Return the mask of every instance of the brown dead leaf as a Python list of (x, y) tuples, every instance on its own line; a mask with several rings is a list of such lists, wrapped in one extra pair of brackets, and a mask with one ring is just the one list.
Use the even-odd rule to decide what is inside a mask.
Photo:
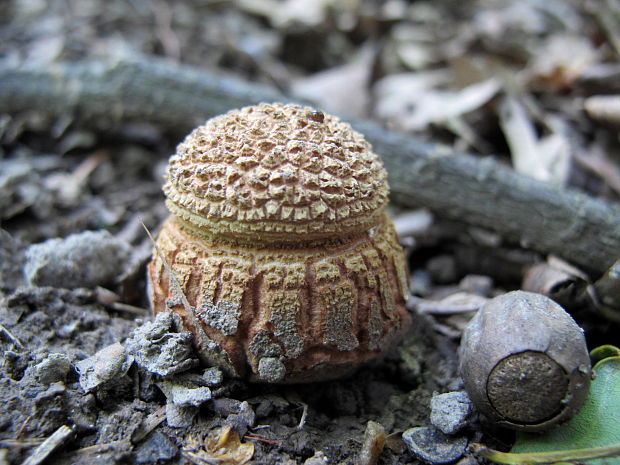
[(187, 444), (182, 450), (183, 456), (191, 462), (198, 465), (211, 465), (215, 463), (219, 465), (242, 465), (247, 463), (252, 459), (254, 452), (254, 444), (250, 443), (242, 443), (236, 431), (231, 428), (229, 424), (222, 427), (211, 430), (206, 436), (202, 445), (195, 439), (189, 439)]

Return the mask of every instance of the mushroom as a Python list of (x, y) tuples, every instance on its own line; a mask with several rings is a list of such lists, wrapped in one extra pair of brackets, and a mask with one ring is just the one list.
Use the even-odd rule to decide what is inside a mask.
[(589, 390), (591, 374), (590, 360), (583, 331), (562, 307), (546, 296), (525, 291), (513, 291), (489, 300), (478, 312), (468, 325), (463, 335), (460, 348), (460, 370), (467, 393), (478, 410), (491, 420), (503, 426), (526, 431), (541, 431), (568, 420), (578, 411), (585, 401)]
[[(194, 333), (197, 350), (205, 363), (222, 367), (228, 374), (261, 382), (288, 383), (327, 380), (350, 374), (363, 363), (379, 357), (401, 336), (411, 322), (405, 307), (408, 291), (405, 258), (392, 224), (384, 210), (388, 201), (387, 175), (380, 160), (362, 136), (336, 117), (299, 105), (273, 103), (244, 108), (213, 118), (187, 136), (169, 162), (164, 190), (171, 215), (159, 233), (156, 252), (148, 268), (151, 305), (154, 313), (170, 310), (180, 316), (185, 327)], [(165, 270), (168, 265), (186, 300), (184, 305)]]

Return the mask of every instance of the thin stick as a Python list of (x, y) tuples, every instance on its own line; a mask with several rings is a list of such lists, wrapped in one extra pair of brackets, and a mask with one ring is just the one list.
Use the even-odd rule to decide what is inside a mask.
[(121, 446), (128, 449), (131, 447), (130, 441), (124, 440), (119, 440), (107, 443), (97, 444), (72, 451), (67, 455), (75, 455), (82, 456), (94, 454), (102, 454), (108, 451), (113, 450)]
[(38, 465), (48, 458), (48, 456), (69, 439), (73, 434), (73, 429), (65, 425), (64, 425), (59, 428), (48, 438), (36, 448), (32, 454), (23, 463), (23, 465)]
[(160, 424), (166, 419), (166, 407), (162, 405), (162, 407), (147, 416), (140, 426), (135, 432), (131, 440), (135, 444), (139, 442), (147, 436), (151, 432)]
[(12, 343), (20, 350), (24, 350), (24, 347), (20, 340), (9, 331), (6, 327), (1, 324), (0, 325), (0, 333), (4, 334), (9, 340)]

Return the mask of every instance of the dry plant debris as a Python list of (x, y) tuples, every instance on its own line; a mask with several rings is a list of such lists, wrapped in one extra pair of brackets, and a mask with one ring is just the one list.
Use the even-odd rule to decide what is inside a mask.
[(239, 438), (238, 433), (229, 426), (225, 426), (211, 431), (206, 435), (202, 444), (198, 441), (194, 439), (189, 439), (187, 444), (182, 451), (183, 456), (196, 465), (209, 465), (215, 463), (223, 465), (242, 465), (247, 463), (252, 459), (254, 452), (254, 446), (251, 442), (243, 443)]

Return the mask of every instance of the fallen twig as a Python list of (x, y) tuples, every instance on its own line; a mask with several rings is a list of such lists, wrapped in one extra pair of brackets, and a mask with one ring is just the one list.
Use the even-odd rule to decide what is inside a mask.
[(0, 447), (21, 448), (29, 448), (40, 445), (44, 440), (43, 438), (27, 438), (23, 439), (0, 439)]
[(78, 449), (65, 455), (72, 456), (76, 455), (79, 456), (83, 456), (95, 454), (101, 454), (118, 449), (122, 449), (131, 450), (131, 442), (127, 440), (119, 440), (101, 444), (97, 444), (79, 449)]
[(131, 440), (132, 443), (136, 444), (147, 436), (160, 424), (166, 419), (166, 407), (162, 406), (157, 410), (148, 415), (144, 420), (140, 426), (134, 433)]
[(54, 432), (50, 437), (43, 441), (23, 463), (23, 465), (39, 465), (55, 450), (69, 439), (73, 434), (74, 430), (66, 425), (63, 425)]
[[(440, 216), (498, 232), (505, 239), (546, 254), (554, 254), (595, 273), (604, 273), (620, 256), (620, 207), (575, 191), (565, 190), (518, 174), (490, 158), (481, 158), (455, 152), (449, 148), (423, 143), (410, 136), (388, 131), (372, 121), (350, 120), (353, 126), (363, 133), (382, 157), (389, 174), (393, 201), (409, 207), (426, 207)], [(290, 101), (291, 99), (265, 87), (152, 58), (129, 61), (62, 64), (49, 68), (0, 67), (0, 111), (10, 113), (34, 110), (53, 117), (71, 113), (82, 122), (104, 129), (132, 121), (155, 123), (176, 134), (184, 134), (207, 118), (234, 108), (265, 101)]]

